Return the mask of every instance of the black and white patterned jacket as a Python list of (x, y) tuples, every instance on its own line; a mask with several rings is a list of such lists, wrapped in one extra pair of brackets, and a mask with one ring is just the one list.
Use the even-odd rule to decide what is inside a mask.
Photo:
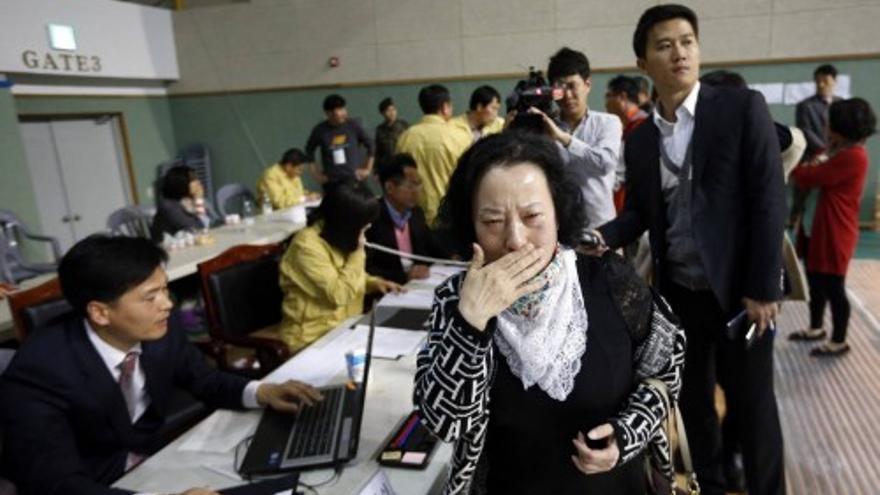
[[(425, 425), (445, 442), (455, 442), (451, 470), (444, 492), (448, 494), (482, 493), (483, 468), (487, 465), (480, 462), (489, 420), (489, 400), (496, 364), (491, 338), (492, 329), (481, 332), (470, 326), (458, 312), (459, 291), (464, 277), (464, 273), (449, 278), (436, 289), (427, 344), (418, 355), (413, 402), (420, 411)], [(607, 277), (612, 296), (626, 323), (634, 343), (634, 374), (636, 382), (624, 408), (610, 421), (614, 428), (620, 454), (618, 465), (629, 461), (649, 445), (652, 462), (671, 478), (672, 472), (665, 435), (660, 426), (667, 413), (664, 402), (657, 391), (642, 381), (647, 378), (658, 378), (666, 384), (672, 398), (678, 398), (686, 343), (683, 330), (676, 323), (666, 303), (651, 292), (620, 257), (610, 254), (600, 258), (578, 257), (579, 273)]]

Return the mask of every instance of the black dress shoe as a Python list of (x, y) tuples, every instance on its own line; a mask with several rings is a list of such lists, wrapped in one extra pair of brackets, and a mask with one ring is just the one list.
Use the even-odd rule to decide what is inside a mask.
[(724, 467), (724, 473), (727, 492), (744, 493), (747, 491), (745, 475), (743, 466), (742, 453), (737, 453), (730, 456), (725, 456)]

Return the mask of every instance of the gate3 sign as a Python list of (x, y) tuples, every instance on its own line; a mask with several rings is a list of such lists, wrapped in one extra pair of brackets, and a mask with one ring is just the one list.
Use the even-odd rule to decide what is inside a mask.
[(32, 69), (41, 69), (60, 72), (98, 73), (102, 72), (101, 59), (97, 56), (75, 55), (67, 53), (62, 53), (38, 52), (34, 50), (26, 50), (22, 52), (21, 59), (25, 67)]

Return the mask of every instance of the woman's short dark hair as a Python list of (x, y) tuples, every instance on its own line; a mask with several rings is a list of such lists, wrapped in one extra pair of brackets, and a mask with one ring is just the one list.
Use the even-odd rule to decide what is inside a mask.
[(345, 253), (350, 253), (356, 250), (358, 246), (358, 238), (362, 229), (377, 218), (379, 213), (379, 204), (377, 199), (362, 183), (352, 180), (342, 180), (324, 184), (324, 196), (320, 205), (309, 217), (307, 224), (311, 225), (319, 220), (323, 221), (321, 236), (331, 245)]
[(851, 98), (833, 102), (829, 109), (829, 129), (851, 141), (860, 141), (876, 133), (876, 117), (869, 103), (861, 98)]
[(295, 165), (299, 165), (306, 162), (307, 158), (304, 152), (297, 148), (292, 148), (285, 151), (279, 163), (282, 165), (289, 164)]
[(167, 171), (162, 181), (162, 196), (167, 199), (174, 200), (180, 200), (191, 195), (189, 185), (191, 181), (198, 179), (193, 169), (185, 165), (179, 165), (173, 167)]
[(707, 85), (717, 87), (726, 87), (742, 89), (747, 89), (748, 85), (740, 73), (721, 69), (723, 70), (716, 70), (703, 74), (700, 78), (700, 82)]
[(120, 236), (114, 237), (103, 234), (95, 234), (76, 243), (64, 256), (59, 264), (58, 275), (63, 294), (74, 310), (85, 316), (88, 302), (95, 301), (110, 303), (115, 301), (129, 290), (139, 285), (149, 278), (157, 268), (167, 261), (167, 255), (165, 251), (147, 239)]
[(462, 155), (451, 178), (447, 192), (441, 203), (438, 215), (438, 225), (441, 232), (450, 236), (455, 252), (465, 260), (472, 256), (472, 243), (476, 242), (473, 208), (481, 181), (487, 172), (496, 167), (506, 167), (522, 163), (533, 164), (542, 170), (546, 178), (554, 204), (558, 226), (558, 238), (560, 243), (570, 246), (576, 245), (587, 222), (581, 191), (565, 168), (556, 145), (546, 136), (520, 131), (507, 131), (480, 139)]
[(445, 86), (438, 84), (434, 84), (423, 87), (420, 91), (418, 97), (419, 104), (422, 111), (425, 115), (429, 115), (438, 113), (444, 104), (451, 102), (451, 96), (449, 91)]
[(577, 74), (585, 80), (590, 77), (591, 71), (589, 61), (585, 54), (567, 47), (563, 47), (550, 58), (547, 71), (547, 77), (552, 84), (559, 79)]
[(341, 108), (346, 106), (346, 100), (341, 96), (337, 94), (331, 94), (326, 97), (323, 102), (323, 110), (326, 112)]
[(698, 19), (694, 11), (685, 6), (677, 4), (663, 4), (649, 8), (643, 12), (637, 24), (633, 37), (633, 47), (635, 54), (638, 59), (644, 59), (647, 49), (648, 36), (652, 28), (656, 25), (669, 20), (676, 19), (683, 19), (687, 21), (693, 29), (695, 36), (699, 37)]

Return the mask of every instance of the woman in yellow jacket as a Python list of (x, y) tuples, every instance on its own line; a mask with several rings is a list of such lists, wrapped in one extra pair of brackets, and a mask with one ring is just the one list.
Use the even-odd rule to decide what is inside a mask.
[(381, 278), (368, 275), (365, 270), (364, 234), (379, 212), (379, 201), (361, 184), (352, 181), (325, 186), (325, 196), (320, 206), (309, 219), (309, 225), (295, 236), (280, 264), (280, 285), (284, 293), (280, 337), (294, 351), (298, 351), (334, 328), (345, 319), (361, 313), (365, 292), (384, 292), (401, 290), (401, 285)]

